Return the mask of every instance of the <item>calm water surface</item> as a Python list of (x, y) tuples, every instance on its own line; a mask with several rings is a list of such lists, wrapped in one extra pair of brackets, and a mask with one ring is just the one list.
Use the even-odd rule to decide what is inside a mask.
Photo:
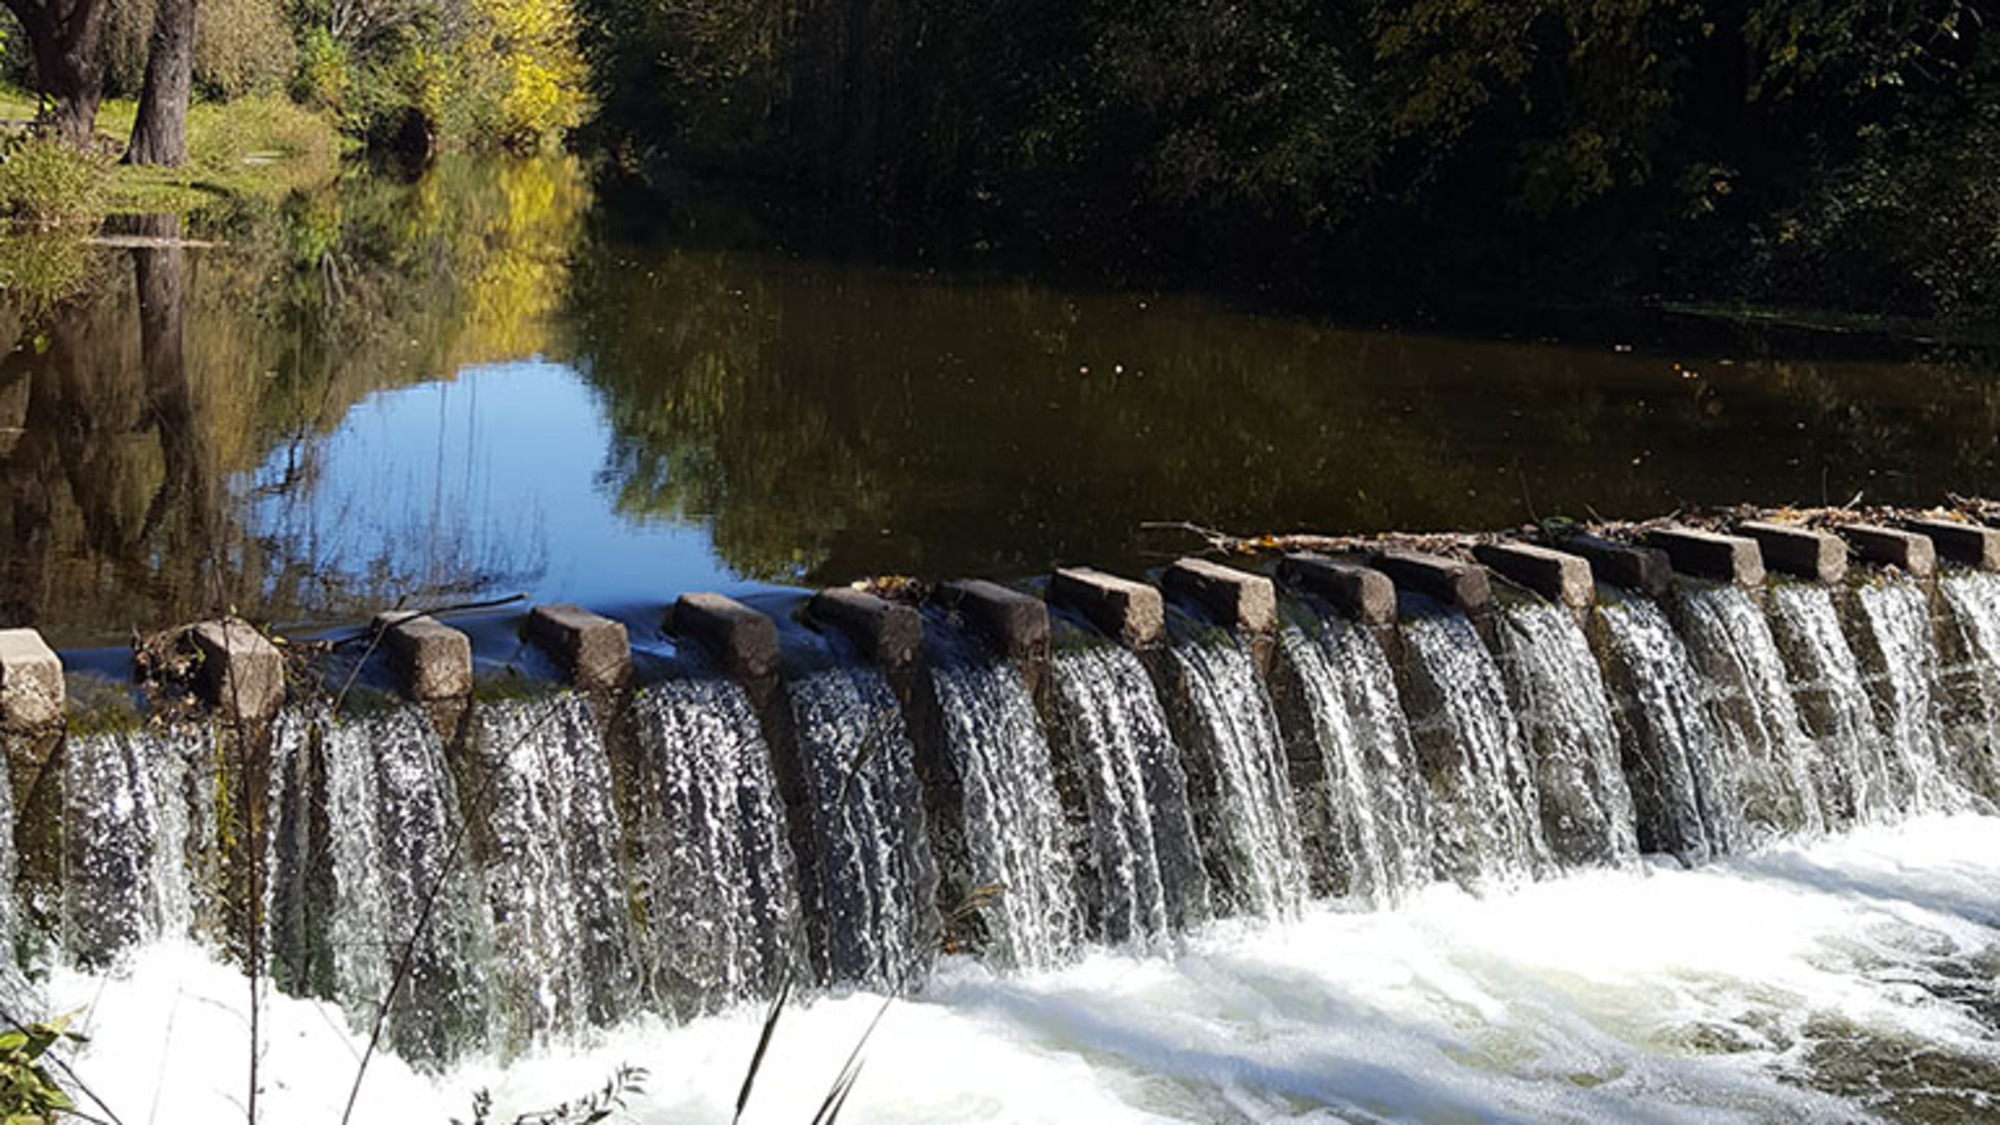
[(358, 175), (329, 191), (199, 225), (215, 248), (26, 251), (42, 268), (0, 317), (0, 624), (37, 624), (60, 646), (100, 645), (227, 606), (289, 626), (347, 621), (397, 599), (419, 605), (513, 593), (637, 611), (691, 590), (840, 582), (871, 574), (1021, 576), (1073, 561), (1134, 570), (1187, 545), (1142, 523), (1186, 519), (1242, 532), (1494, 526), (1554, 515), (1650, 516), (1683, 504), (1939, 500), (1948, 492), (2000, 493), (2000, 366), (1990, 358), (1910, 345), (1856, 359), (1853, 344), (1663, 332), (1569, 343), (1486, 340), (1341, 328), (1191, 295), (1080, 290), (1010, 278), (856, 265), (769, 250), (715, 250), (704, 232), (640, 238), (593, 200), (586, 174), (571, 162), (448, 163), (415, 185)]

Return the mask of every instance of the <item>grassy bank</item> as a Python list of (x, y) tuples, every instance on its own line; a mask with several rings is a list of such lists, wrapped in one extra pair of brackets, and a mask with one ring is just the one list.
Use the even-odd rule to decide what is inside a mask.
[[(111, 100), (101, 108), (96, 125), (104, 155), (68, 156), (0, 166), (0, 210), (33, 219), (86, 220), (94, 213), (186, 213), (229, 198), (275, 199), (290, 191), (328, 181), (336, 174), (343, 143), (331, 120), (278, 97), (249, 97), (225, 103), (200, 103), (191, 108), (188, 121), (189, 161), (181, 168), (132, 167), (117, 163), (113, 154), (122, 150), (136, 114), (136, 102)], [(0, 119), (21, 123), (34, 116), (34, 97), (19, 91), (0, 90)]]

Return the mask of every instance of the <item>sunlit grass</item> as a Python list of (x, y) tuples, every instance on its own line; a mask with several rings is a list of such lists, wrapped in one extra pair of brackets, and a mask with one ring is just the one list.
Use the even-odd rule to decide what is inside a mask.
[[(189, 160), (183, 168), (113, 166), (104, 192), (106, 208), (113, 213), (187, 212), (229, 197), (273, 198), (332, 179), (336, 171), (344, 142), (331, 121), (278, 96), (250, 96), (226, 103), (199, 103), (191, 108), (188, 121)], [(136, 118), (136, 101), (115, 98), (101, 105), (95, 126), (101, 143), (108, 151), (122, 151)], [(17, 89), (0, 88), (0, 121), (25, 122), (35, 115), (35, 95)]]

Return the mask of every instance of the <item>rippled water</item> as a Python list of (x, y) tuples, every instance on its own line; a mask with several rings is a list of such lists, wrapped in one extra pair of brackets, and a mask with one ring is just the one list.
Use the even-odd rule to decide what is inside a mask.
[[(845, 1119), (872, 1122), (1599, 1122), (1776, 1123), (1988, 1121), (2000, 1091), (2000, 818), (1928, 819), (1689, 870), (1598, 871), (1482, 899), (1439, 886), (1396, 911), (1351, 913), (1319, 905), (1295, 923), (1212, 925), (1172, 958), (1102, 951), (1060, 971), (997, 977), (974, 963), (950, 959), (927, 990), (888, 1008)], [(91, 1040), (77, 1068), (126, 1121), (228, 1120), (241, 1114), (243, 980), (185, 945), (150, 945), (119, 975), (58, 974), (57, 1006), (82, 1006)], [(472, 1090), (489, 1086), (507, 1114), (543, 1107), (596, 1085), (621, 1061), (653, 1071), (629, 1118), (644, 1123), (727, 1121), (762, 1013), (748, 1006), (676, 1028), (630, 1023), (588, 1050), (529, 1057), (503, 1069), (475, 1061), (437, 1079), (416, 1077), (392, 1057), (376, 1060), (357, 1119), (441, 1121), (466, 1111)], [(816, 1001), (782, 1018), (746, 1122), (807, 1120), (881, 999), (858, 993)], [(330, 1012), (310, 1002), (274, 996), (267, 1014), (265, 1111), (271, 1121), (335, 1120), (356, 1041)]]

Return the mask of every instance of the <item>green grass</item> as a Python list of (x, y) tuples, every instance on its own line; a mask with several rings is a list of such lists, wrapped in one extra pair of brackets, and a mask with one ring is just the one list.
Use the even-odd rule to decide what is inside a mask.
[[(232, 197), (273, 198), (332, 179), (337, 170), (344, 142), (329, 118), (297, 106), (281, 96), (250, 96), (226, 103), (199, 103), (191, 108), (188, 121), (189, 161), (182, 169), (113, 165), (103, 192), (103, 206), (111, 213), (184, 213)], [(136, 116), (136, 103), (125, 98), (104, 102), (95, 125), (102, 145), (111, 152), (123, 151)], [(21, 121), (34, 117), (36, 100), (31, 93), (0, 88), (0, 120)]]

